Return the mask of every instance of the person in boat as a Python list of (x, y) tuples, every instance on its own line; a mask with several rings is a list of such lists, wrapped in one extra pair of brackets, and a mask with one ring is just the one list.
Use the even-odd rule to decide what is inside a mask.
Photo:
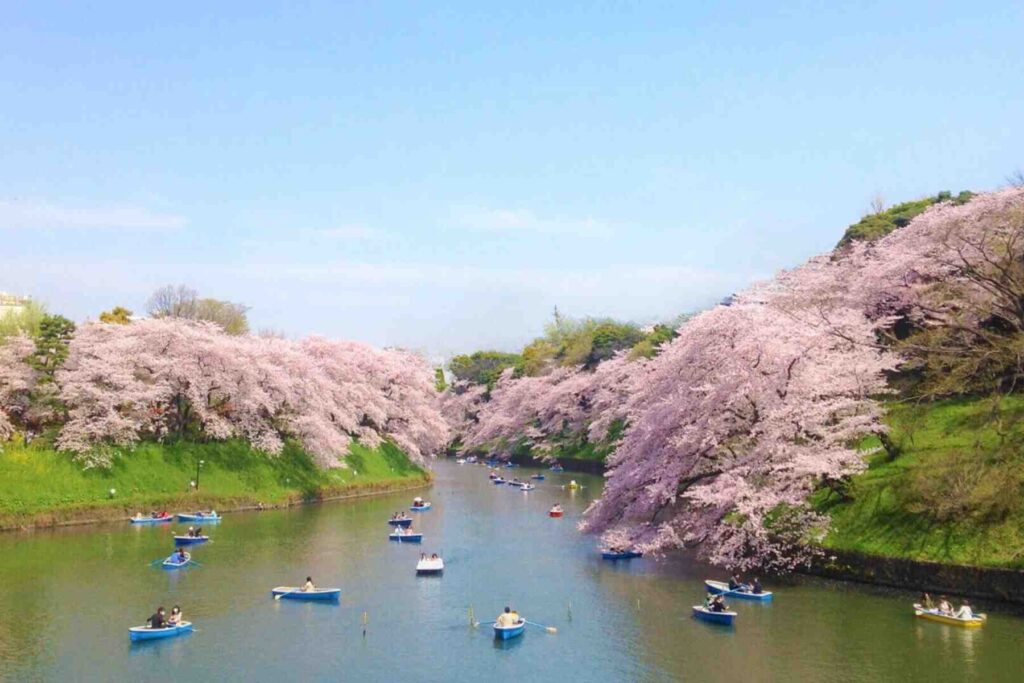
[(929, 593), (923, 592), (919, 599), (919, 603), (921, 607), (927, 610), (930, 610), (935, 608), (934, 602)]
[(174, 562), (179, 563), (184, 563), (188, 559), (186, 554), (183, 548), (179, 547), (176, 551), (172, 557)]
[(556, 504), (552, 506), (551, 511), (552, 512), (562, 512), (563, 510), (561, 505), (560, 504)]
[(431, 560), (433, 561), (437, 561), (439, 558), (436, 552), (431, 555)]
[(167, 626), (176, 626), (180, 625), (183, 621), (183, 616), (180, 607), (176, 604), (172, 609), (167, 621)]
[(714, 596), (711, 602), (710, 610), (714, 612), (725, 612), (728, 608), (726, 604), (723, 596), (721, 594)]
[(946, 596), (941, 596), (940, 601), (938, 605), (938, 613), (948, 616), (953, 616), (953, 609)]
[(968, 601), (964, 600), (961, 606), (953, 616), (960, 619), (969, 620), (976, 618)]
[(194, 537), (198, 538), (202, 537), (202, 529), (201, 527), (197, 527), (194, 534)]
[(187, 531), (187, 536), (190, 537), (194, 537), (195, 535), (195, 527), (190, 525)]
[(752, 581), (750, 585), (750, 589), (753, 594), (763, 594), (763, 589), (758, 578), (756, 576)]
[(500, 627), (508, 627), (516, 625), (518, 623), (518, 619), (512, 615), (514, 614), (509, 606), (506, 606), (501, 614), (497, 617), (496, 622)]
[(166, 628), (165, 608), (161, 605), (152, 616), (147, 621), (148, 627), (154, 629)]
[(744, 586), (741, 582), (739, 574), (733, 574), (730, 578), (728, 584), (730, 590), (736, 590), (741, 588)]
[(302, 590), (304, 592), (315, 592), (316, 588), (311, 577), (307, 576), (304, 584)]

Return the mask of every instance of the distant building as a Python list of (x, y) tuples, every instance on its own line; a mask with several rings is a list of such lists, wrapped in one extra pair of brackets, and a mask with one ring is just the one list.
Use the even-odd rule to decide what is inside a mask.
[(21, 312), (29, 302), (29, 298), (17, 296), (0, 291), (0, 319), (10, 313), (15, 314)]

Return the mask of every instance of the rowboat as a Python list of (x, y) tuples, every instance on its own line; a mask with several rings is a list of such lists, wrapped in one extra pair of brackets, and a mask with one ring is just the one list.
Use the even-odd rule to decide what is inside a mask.
[(443, 573), (444, 567), (444, 563), (442, 558), (424, 558), (419, 560), (416, 567), (416, 575), (439, 575)]
[(163, 523), (167, 523), (174, 520), (174, 516), (169, 514), (159, 517), (145, 517), (138, 515), (129, 519), (131, 524), (143, 525), (147, 525)]
[(503, 640), (507, 640), (518, 637), (523, 635), (526, 624), (524, 620), (520, 620), (518, 623), (510, 626), (500, 626), (496, 621), (493, 625), (494, 635), (495, 639)]
[(215, 513), (209, 514), (203, 514), (199, 513), (193, 514), (186, 514), (178, 513), (177, 518), (179, 522), (192, 522), (215, 523), (221, 521), (221, 516)]
[(392, 519), (387, 522), (390, 526), (407, 528), (411, 525), (413, 520), (410, 518), (403, 519)]
[(469, 456), (466, 460), (467, 463), (473, 464), (477, 463), (478, 460), (476, 456)]
[(570, 490), (576, 490), (579, 488), (579, 484), (574, 480), (571, 480), (567, 487)]
[(764, 591), (760, 593), (755, 593), (751, 591), (750, 587), (745, 584), (738, 589), (730, 589), (727, 583), (718, 581), (709, 580), (705, 580), (705, 585), (709, 593), (716, 594), (728, 593), (738, 599), (746, 600), (767, 602), (773, 600), (773, 593), (770, 591)]
[(457, 464), (462, 465), (466, 463), (465, 459), (459, 458), (455, 460)]
[(536, 487), (534, 485), (527, 483), (522, 483), (520, 486), (520, 490), (526, 492), (535, 490)]
[(715, 612), (701, 605), (696, 605), (692, 607), (693, 615), (696, 618), (705, 621), (725, 625), (732, 625), (737, 613), (731, 611), (719, 612)]
[(430, 502), (426, 502), (419, 505), (414, 505), (410, 507), (410, 510), (416, 512), (421, 512), (426, 511), (431, 509), (432, 505)]
[(500, 477), (497, 477), (493, 479), (492, 480), (495, 485), (500, 485), (505, 484), (505, 480)]
[(553, 518), (558, 518), (562, 517), (564, 513), (562, 509), (553, 508), (549, 510), (549, 516)]
[(418, 533), (406, 532), (402, 533), (400, 529), (388, 535), (390, 541), (410, 543), (422, 543), (423, 533)]
[(179, 561), (178, 558), (177, 553), (173, 554), (162, 562), (162, 568), (166, 570), (173, 570), (182, 568), (189, 565), (191, 562), (191, 556), (189, 553), (185, 553), (183, 561)]
[(283, 587), (277, 587), (272, 589), (271, 594), (275, 597), (280, 596), (280, 599), (285, 599), (307, 601), (338, 601), (340, 598), (341, 588), (329, 588), (317, 589), (310, 591), (305, 591), (300, 587)]
[(131, 627), (129, 630), (130, 641), (135, 641), (150, 640), (168, 638), (177, 636), (192, 632), (192, 622), (183, 622), (179, 625), (162, 628), (151, 628), (147, 626)]
[(535, 474), (531, 476), (531, 479), (536, 480), (545, 480), (545, 475), (543, 474)]
[(978, 628), (984, 625), (987, 618), (985, 614), (975, 614), (974, 618), (968, 619), (942, 614), (936, 608), (928, 609), (919, 604), (913, 604), (915, 616), (930, 621), (966, 628)]
[(520, 465), (510, 462), (509, 462), (505, 464), (506, 469), (518, 468), (519, 466)]
[(549, 468), (550, 471), (557, 472), (562, 472), (564, 471), (564, 467), (560, 466), (562, 465), (555, 464)]
[(200, 536), (175, 535), (174, 537), (175, 545), (189, 545), (205, 543), (210, 540), (208, 536), (204, 535)]
[(602, 559), (615, 561), (622, 560), (627, 560), (642, 557), (643, 553), (636, 551), (601, 551)]

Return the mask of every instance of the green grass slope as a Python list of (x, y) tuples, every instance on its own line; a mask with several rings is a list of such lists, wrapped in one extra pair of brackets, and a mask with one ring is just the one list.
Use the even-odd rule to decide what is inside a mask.
[[(1016, 418), (1024, 412), (1024, 400), (1006, 398), (998, 409), (1006, 418), (998, 430), (981, 417), (993, 410), (992, 402), (965, 400), (949, 401), (923, 406), (891, 405), (888, 417), (892, 439), (901, 451), (891, 462), (883, 452), (871, 456), (868, 470), (853, 479), (845, 500), (833, 491), (820, 491), (812, 499), (817, 508), (830, 514), (833, 527), (824, 542), (826, 548), (892, 557), (985, 567), (1024, 568), (1024, 508), (1021, 485), (1024, 480), (1024, 460), (1006, 446), (1021, 434)], [(878, 445), (873, 438), (865, 441), (864, 448)]]
[[(65, 454), (44, 446), (4, 444), (0, 457), (0, 526), (44, 524), (84, 517), (115, 517), (133, 511), (164, 507), (226, 507), (252, 505), (258, 502), (272, 505), (352, 492), (368, 491), (429, 481), (429, 474), (414, 464), (396, 447), (387, 443), (374, 450), (354, 443), (346, 469), (323, 470), (316, 467), (311, 457), (292, 442), (275, 458), (256, 451), (240, 440), (222, 442), (157, 444), (147, 443), (117, 454), (112, 469), (84, 471)], [(189, 493), (189, 482), (196, 478), (196, 462), (204, 461), (199, 475), (200, 491)]]

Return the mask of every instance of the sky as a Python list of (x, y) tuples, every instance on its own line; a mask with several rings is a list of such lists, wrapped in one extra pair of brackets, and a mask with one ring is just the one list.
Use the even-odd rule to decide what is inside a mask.
[(566, 316), (611, 316), (647, 324), (711, 305), (732, 292), (830, 248), (879, 193), (890, 203), (945, 191), (997, 189), (1024, 161), (1024, 3), (1015, 2), (685, 3), (409, 3), (55, 3), (5, 4), (0, 37), (0, 291), (30, 295), (79, 322), (119, 304), (141, 312), (150, 293), (162, 284), (186, 283), (204, 295), (248, 304), (251, 326), (299, 337), (314, 334), (417, 349), (434, 358), (481, 348), (515, 349), (541, 332), (556, 306)]

